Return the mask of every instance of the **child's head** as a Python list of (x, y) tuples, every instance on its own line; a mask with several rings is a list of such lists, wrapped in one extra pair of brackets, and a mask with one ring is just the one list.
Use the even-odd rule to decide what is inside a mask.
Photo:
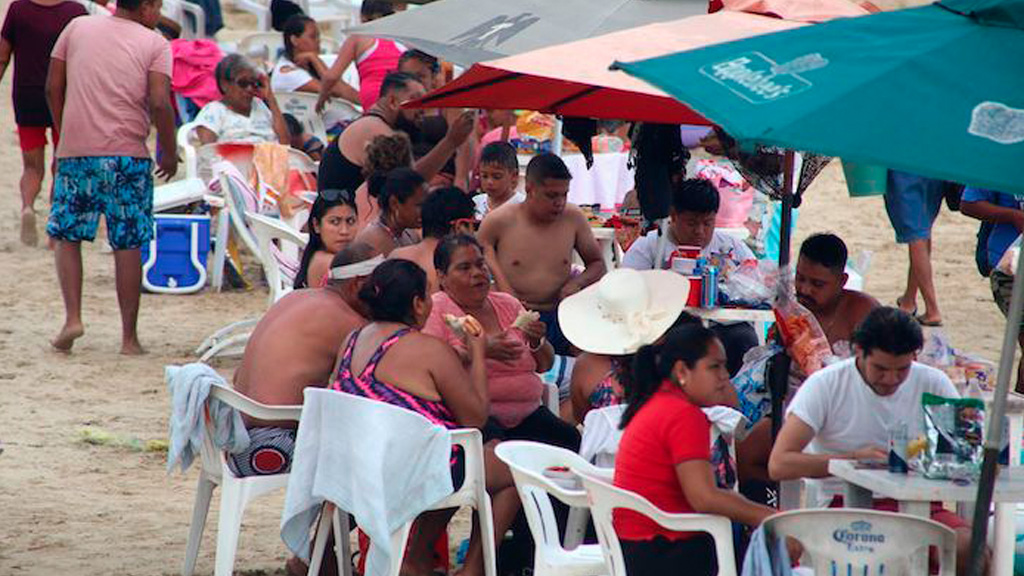
[(673, 185), (670, 215), (673, 234), (678, 245), (706, 247), (711, 243), (720, 201), (718, 191), (711, 182), (701, 179), (685, 179)]
[(290, 138), (290, 146), (301, 150), (305, 141), (305, 129), (300, 121), (296, 117), (289, 113), (283, 113), (283, 117), (287, 126)]
[(501, 199), (506, 199), (513, 194), (518, 184), (519, 165), (515, 148), (507, 142), (492, 142), (484, 147), (481, 152), (478, 171), (481, 184), (481, 190), (490, 197)]
[(431, 238), (440, 239), (452, 233), (474, 233), (475, 213), (475, 207), (473, 201), (458, 187), (445, 187), (431, 191), (422, 205), (421, 214), (422, 233), (425, 238)]

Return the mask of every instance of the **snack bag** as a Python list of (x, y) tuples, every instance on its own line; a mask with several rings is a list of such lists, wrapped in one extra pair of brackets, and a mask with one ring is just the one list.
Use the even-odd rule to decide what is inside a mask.
[(995, 269), (1010, 276), (1015, 276), (1019, 256), (1022, 242), (1022, 235), (1018, 236), (1002, 255)]
[(828, 341), (817, 320), (811, 312), (797, 302), (790, 288), (783, 287), (773, 309), (783, 342), (792, 360), (797, 364), (804, 375), (809, 376), (826, 365), (833, 355)]
[(926, 392), (922, 397), (924, 424), (923, 428), (927, 441), (921, 460), (922, 471), (926, 477), (934, 479), (945, 479), (961, 481), (976, 481), (980, 475), (983, 452), (983, 436), (985, 416), (985, 404), (981, 399), (968, 398), (958, 399), (941, 397)]

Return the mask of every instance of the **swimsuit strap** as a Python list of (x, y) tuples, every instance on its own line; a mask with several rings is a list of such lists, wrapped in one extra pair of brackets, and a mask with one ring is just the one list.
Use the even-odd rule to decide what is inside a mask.
[(382, 384), (375, 376), (375, 371), (385, 353), (404, 336), (414, 329), (407, 327), (398, 330), (384, 340), (370, 358), (359, 377), (361, 379), (365, 378), (369, 375), (375, 382)]

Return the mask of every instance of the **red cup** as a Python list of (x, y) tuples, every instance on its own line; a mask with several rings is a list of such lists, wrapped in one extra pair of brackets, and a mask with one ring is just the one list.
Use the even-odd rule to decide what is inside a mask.
[(696, 276), (692, 276), (688, 277), (690, 282), (690, 288), (687, 301), (686, 306), (694, 308), (701, 307), (702, 284), (703, 280), (702, 277)]

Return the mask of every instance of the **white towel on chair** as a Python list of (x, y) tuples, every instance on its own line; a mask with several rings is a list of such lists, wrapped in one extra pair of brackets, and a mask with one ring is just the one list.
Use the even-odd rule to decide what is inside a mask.
[[(204, 363), (192, 363), (184, 366), (165, 366), (165, 379), (171, 398), (171, 414), (169, 424), (169, 443), (167, 463), (168, 472), (172, 471), (176, 463), (180, 463), (181, 472), (185, 472), (201, 449), (206, 428), (203, 421), (204, 408), (212, 386), (216, 384), (230, 387), (223, 377)], [(250, 439), (241, 416), (236, 410), (220, 402), (210, 402), (210, 415), (216, 432), (212, 442), (217, 447), (236, 454), (249, 446)]]
[(390, 534), (453, 492), (449, 463), (451, 447), (449, 430), (433, 424), (414, 412), (378, 401), (329, 390), (306, 388), (302, 419), (299, 425), (281, 527), (282, 538), (293, 553), (307, 560), (310, 554), (310, 530), (323, 503), (328, 501), (354, 516), (359, 526), (370, 537), (365, 576), (386, 575), (391, 560)]

